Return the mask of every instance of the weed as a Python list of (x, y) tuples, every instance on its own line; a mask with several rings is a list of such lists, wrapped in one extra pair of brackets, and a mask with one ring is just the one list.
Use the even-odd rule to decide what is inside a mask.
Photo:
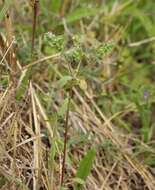
[(147, 1), (119, 0), (115, 1), (87, 0), (45, 0), (22, 1), (12, 0), (0, 1), (0, 136), (0, 189), (32, 189), (36, 190), (43, 189), (49, 190), (70, 189), (87, 189), (91, 190), (106, 189), (146, 189), (153, 190), (155, 185), (154, 174), (155, 163), (154, 122), (155, 105), (154, 68), (154, 37), (155, 33), (154, 22), (154, 0)]

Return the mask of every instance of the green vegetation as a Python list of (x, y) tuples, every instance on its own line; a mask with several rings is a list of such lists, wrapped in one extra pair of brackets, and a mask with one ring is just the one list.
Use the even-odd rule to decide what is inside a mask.
[(145, 189), (154, 190), (155, 186), (155, 121), (154, 117), (155, 113), (155, 66), (155, 44), (155, 24), (154, 10), (155, 4), (154, 0), (50, 0), (25, 0), (21, 1), (15, 0), (1, 0), (0, 5), (0, 137), (0, 189), (58, 190), (62, 189), (89, 190), (141, 190)]

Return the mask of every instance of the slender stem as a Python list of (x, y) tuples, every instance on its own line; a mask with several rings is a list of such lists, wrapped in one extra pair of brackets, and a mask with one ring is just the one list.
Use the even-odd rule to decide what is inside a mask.
[(33, 9), (33, 26), (31, 27), (33, 27), (32, 31), (33, 29), (32, 34), (32, 43), (31, 52), (32, 54), (34, 50), (35, 36), (36, 31), (37, 19), (39, 8), (39, 0), (35, 0), (34, 2)]
[(64, 182), (65, 165), (66, 161), (67, 146), (68, 138), (68, 132), (69, 128), (68, 123), (69, 119), (69, 115), (70, 105), (73, 91), (72, 93), (72, 89), (70, 89), (69, 93), (69, 97), (68, 102), (66, 116), (65, 124), (64, 128), (65, 127), (64, 142), (63, 158), (62, 168), (61, 177), (61, 187), (63, 186)]
[(62, 5), (60, 11), (60, 17), (62, 17), (62, 19), (65, 15), (65, 13), (70, 2), (70, 0), (63, 0), (62, 3)]

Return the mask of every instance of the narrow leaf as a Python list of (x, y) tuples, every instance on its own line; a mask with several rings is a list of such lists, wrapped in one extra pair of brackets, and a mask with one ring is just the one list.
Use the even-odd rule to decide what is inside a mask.
[[(79, 167), (77, 171), (76, 178), (81, 179), (80, 181), (84, 181), (85, 182), (89, 174), (90, 174), (94, 159), (95, 159), (95, 155), (96, 153), (94, 149), (93, 149), (89, 151), (88, 151), (84, 158), (81, 161)], [(75, 189), (78, 190), (80, 190), (82, 186), (82, 184), (77, 184)]]
[(66, 22), (71, 23), (81, 19), (89, 16), (93, 16), (97, 14), (99, 11), (97, 8), (88, 8), (84, 7), (86, 8), (79, 8), (70, 13), (66, 16)]
[(25, 93), (27, 89), (29, 83), (29, 79), (31, 74), (31, 69), (28, 69), (24, 70), (20, 78), (18, 86), (16, 93), (16, 98), (19, 102), (21, 100)]
[(65, 114), (67, 110), (68, 100), (68, 98), (66, 98), (63, 102), (61, 106), (58, 111), (58, 116), (63, 117)]
[(70, 76), (65, 76), (61, 78), (58, 82), (58, 86), (61, 88), (63, 88), (68, 82), (72, 80), (72, 77)]
[(61, 5), (61, 2), (63, 1), (59, 0), (52, 0), (52, 11), (56, 13), (58, 13), (60, 9)]

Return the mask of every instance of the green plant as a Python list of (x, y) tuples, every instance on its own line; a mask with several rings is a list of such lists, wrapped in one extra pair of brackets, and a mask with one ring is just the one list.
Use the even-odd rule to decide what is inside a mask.
[(91, 149), (93, 150), (89, 150), (85, 156), (80, 162), (80, 164), (76, 174), (76, 177), (74, 179), (75, 182), (77, 183), (75, 189), (78, 190), (82, 189), (82, 188), (84, 185), (89, 174), (90, 174), (92, 167), (95, 157), (95, 150)]
[(143, 0), (115, 0), (102, 1), (98, 0), (53, 0), (31, 1), (6, 0), (0, 2), (0, 125), (0, 145), (2, 150), (0, 154), (0, 187), (10, 189), (20, 188), (25, 189), (45, 190), (62, 189), (123, 189), (127, 187), (131, 189), (154, 189), (154, 176), (152, 172), (155, 166), (154, 119), (155, 110), (154, 63), (154, 36), (155, 32), (154, 25), (154, 0), (147, 1)]

